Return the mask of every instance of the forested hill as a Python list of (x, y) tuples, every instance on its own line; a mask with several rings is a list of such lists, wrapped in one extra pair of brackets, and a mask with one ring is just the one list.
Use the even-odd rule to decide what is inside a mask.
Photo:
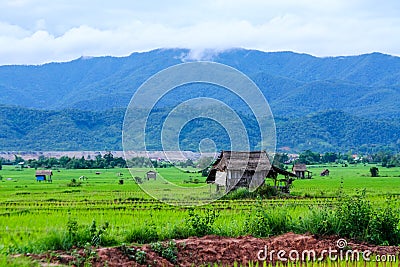
[[(375, 53), (357, 56), (320, 58), (291, 52), (279, 52), (269, 53), (253, 50), (233, 49), (221, 53), (205, 52), (202, 58), (230, 65), (242, 71), (255, 81), (269, 101), (274, 115), (280, 117), (301, 117), (308, 114), (334, 109), (366, 118), (396, 118), (400, 111), (400, 58), (383, 54)], [(21, 106), (31, 108), (58, 110), (70, 109), (91, 110), (105, 110), (113, 108), (126, 108), (134, 92), (144, 81), (157, 72), (169, 66), (191, 60), (191, 51), (184, 49), (160, 49), (143, 53), (135, 53), (127, 57), (113, 57), (81, 58), (67, 63), (54, 63), (37, 66), (0, 66), (0, 104)], [(233, 100), (230, 104), (239, 104)]]
[[(0, 106), (0, 137), (1, 151), (45, 151), (58, 150), (62, 151), (75, 150), (122, 150), (121, 143), (121, 135), (122, 125), (125, 109), (115, 109), (103, 111), (92, 111), (70, 110), (52, 111)], [(321, 152), (332, 151), (341, 151), (345, 152), (351, 149), (355, 151), (374, 152), (386, 148), (396, 151), (400, 150), (400, 120), (383, 120), (356, 117), (340, 111), (333, 110), (295, 118), (279, 117), (275, 118), (277, 130), (278, 151), (287, 151), (298, 152), (310, 149)], [(181, 135), (181, 149), (195, 151), (198, 147), (198, 141), (207, 131), (207, 137), (215, 141), (219, 149), (230, 149), (225, 145), (229, 143), (228, 137), (217, 128), (205, 121), (200, 121), (183, 128)], [(151, 150), (162, 150), (157, 134), (160, 129), (154, 129), (153, 134), (148, 141), (152, 144)], [(160, 117), (165, 114), (165, 110), (158, 110)], [(249, 118), (248, 128), (254, 128)]]
[[(375, 53), (356, 56), (320, 58), (304, 54), (289, 52), (268, 53), (254, 50), (232, 49), (220, 53), (205, 51), (200, 58), (230, 65), (247, 74), (259, 86), (269, 103), (276, 120), (278, 139), (278, 149), (297, 152), (309, 149), (322, 152), (329, 151), (373, 151), (387, 147), (398, 152), (400, 145), (400, 104), (400, 57)], [(0, 134), (0, 150), (120, 150), (122, 124), (125, 110), (135, 90), (152, 75), (169, 66), (193, 60), (193, 53), (186, 49), (160, 49), (143, 53), (135, 53), (127, 57), (116, 57), (80, 58), (71, 62), (46, 64), (37, 66), (0, 66)], [(201, 85), (190, 85), (177, 88), (174, 93), (163, 98), (158, 107), (161, 113), (180, 102), (195, 97), (209, 96), (223, 100), (237, 111), (243, 113), (241, 99), (228, 94), (219, 88)], [(186, 125), (182, 134), (181, 148), (185, 150), (197, 150), (199, 137), (211, 137), (220, 149), (226, 149), (227, 137), (205, 122), (198, 121), (196, 125)], [(150, 139), (152, 149), (160, 151), (161, 147), (157, 140), (158, 128)], [(211, 128), (212, 136), (204, 136), (205, 130)], [(253, 127), (249, 119), (248, 127)]]

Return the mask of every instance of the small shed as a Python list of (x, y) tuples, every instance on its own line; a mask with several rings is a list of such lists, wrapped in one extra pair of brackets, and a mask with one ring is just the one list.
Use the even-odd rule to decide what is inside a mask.
[(320, 176), (329, 176), (330, 172), (329, 169), (324, 169), (320, 174)]
[(153, 179), (156, 180), (157, 174), (157, 172), (152, 170), (151, 170), (147, 172), (146, 175), (147, 180)]
[(53, 173), (52, 170), (37, 170), (35, 175), (36, 177), (36, 181), (40, 182), (43, 181), (52, 182), (52, 177)]
[(25, 165), (25, 162), (20, 162), (16, 165), (18, 165), (18, 168), (23, 169)]
[(264, 151), (253, 151), (249, 152), (235, 151), (222, 151), (211, 168), (206, 181), (208, 183), (213, 183), (217, 185), (217, 188), (224, 185), (226, 193), (227, 192), (239, 187), (243, 187), (251, 189), (255, 189), (265, 182), (267, 175), (271, 168), (271, 164), (266, 152)]
[(312, 172), (308, 170), (306, 164), (296, 164), (292, 167), (292, 171), (298, 178), (305, 179), (311, 179), (312, 177)]

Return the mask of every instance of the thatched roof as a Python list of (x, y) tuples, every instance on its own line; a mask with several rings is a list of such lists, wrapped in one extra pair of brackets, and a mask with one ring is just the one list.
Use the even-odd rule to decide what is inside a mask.
[(240, 152), (238, 151), (222, 151), (218, 158), (212, 166), (212, 169), (215, 169), (219, 171), (225, 171), (226, 169), (235, 170), (243, 170), (262, 171), (266, 171), (270, 169), (271, 165), (268, 157), (265, 151)]
[(306, 164), (295, 164), (292, 169), (294, 171), (307, 171), (307, 169)]
[(271, 164), (267, 154), (265, 151), (240, 152), (234, 151), (222, 151), (215, 162), (211, 167), (209, 174), (206, 181), (208, 183), (213, 183), (216, 179), (216, 171), (237, 170), (244, 171), (244, 170), (257, 172), (262, 173), (267, 177), (273, 177), (279, 174), (283, 175), (286, 177), (297, 177), (294, 173), (281, 169)]
[(52, 170), (37, 170), (36, 173), (36, 175), (40, 175), (51, 176), (53, 175)]

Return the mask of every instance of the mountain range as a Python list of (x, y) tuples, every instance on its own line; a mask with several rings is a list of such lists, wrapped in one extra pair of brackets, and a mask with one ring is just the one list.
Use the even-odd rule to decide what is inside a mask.
[[(235, 68), (249, 76), (258, 86), (268, 101), (276, 121), (278, 140), (278, 148), (284, 148), (290, 151), (300, 151), (306, 149), (325, 151), (367, 150), (376, 147), (398, 150), (400, 146), (400, 124), (399, 120), (400, 108), (400, 58), (378, 53), (350, 56), (320, 58), (309, 55), (290, 52), (265, 52), (254, 50), (232, 49), (220, 52), (205, 51), (202, 59), (222, 63)], [(193, 61), (190, 49), (159, 49), (150, 52), (134, 53), (126, 57), (99, 57), (93, 58), (83, 57), (66, 63), (52, 63), (34, 66), (0, 66), (0, 147), (4, 150), (88, 150), (121, 149), (121, 128), (125, 110), (132, 96), (139, 86), (158, 71), (183, 62)], [(185, 89), (172, 97), (177, 102), (190, 98), (195, 90), (189, 88)], [(229, 106), (238, 107), (241, 103), (237, 99), (226, 96)], [(203, 94), (209, 93), (211, 98), (219, 94), (218, 90), (205, 90)], [(186, 142), (186, 148), (196, 150), (189, 138)], [(167, 99), (163, 105), (170, 104)]]

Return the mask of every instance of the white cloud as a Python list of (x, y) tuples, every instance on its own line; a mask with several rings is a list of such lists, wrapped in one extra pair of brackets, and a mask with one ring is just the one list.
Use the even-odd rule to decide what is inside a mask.
[(136, 51), (143, 51), (163, 47), (184, 47), (193, 49), (192, 58), (209, 55), (200, 51), (205, 49), (218, 50), (234, 47), (252, 48), (268, 51), (291, 50), (321, 56), (358, 54), (375, 51), (400, 55), (400, 19), (395, 15), (400, 5), (396, 2), (381, 4), (376, 8), (372, 0), (339, 1), (291, 0), (271, 1), (255, 0), (251, 1), (239, 0), (172, 1), (166, 2), (122, 1), (114, 3), (108, 1), (101, 4), (97, 1), (72, 1), (18, 0), (0, 4), (0, 55), (0, 64), (39, 64), (52, 61), (66, 61), (82, 56), (98, 56), (105, 55), (124, 56)]

